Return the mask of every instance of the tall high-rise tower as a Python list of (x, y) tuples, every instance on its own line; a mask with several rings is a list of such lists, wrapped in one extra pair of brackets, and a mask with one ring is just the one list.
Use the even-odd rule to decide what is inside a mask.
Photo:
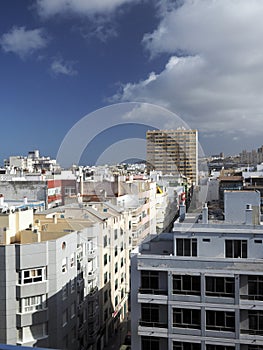
[(158, 171), (162, 171), (163, 174), (174, 174), (181, 173), (190, 179), (192, 183), (197, 184), (198, 182), (198, 131), (180, 128), (175, 130), (159, 130), (147, 131), (146, 137), (147, 141), (147, 159), (148, 169), (154, 169)]

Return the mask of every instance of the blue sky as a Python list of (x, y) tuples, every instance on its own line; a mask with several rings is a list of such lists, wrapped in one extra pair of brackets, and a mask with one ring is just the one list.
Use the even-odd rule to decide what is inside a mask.
[[(191, 127), (199, 130), (200, 142), (206, 154), (220, 153), (233, 154), (245, 149), (259, 148), (263, 142), (261, 129), (263, 118), (263, 48), (261, 44), (263, 33), (263, 2), (259, 0), (227, 0), (43, 0), (1, 0), (0, 43), (0, 115), (2, 124), (0, 159), (16, 154), (26, 155), (28, 150), (40, 149), (41, 154), (55, 157), (65, 135), (82, 117), (98, 109), (114, 103), (139, 101), (157, 104), (177, 114)], [(124, 127), (123, 132), (129, 136), (129, 131)]]

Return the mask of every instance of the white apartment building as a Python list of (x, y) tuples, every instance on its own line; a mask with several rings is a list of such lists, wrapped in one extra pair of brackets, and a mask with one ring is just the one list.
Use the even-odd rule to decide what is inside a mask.
[(33, 210), (25, 208), (5, 211), (0, 212), (0, 284), (1, 288), (0, 307), (0, 343), (23, 345), (62, 349), (91, 349), (94, 340), (89, 332), (90, 308), (94, 309), (93, 323), (99, 325), (98, 315), (95, 310), (98, 305), (98, 292), (97, 283), (91, 274), (97, 269), (97, 255), (93, 248), (97, 246), (98, 227), (88, 220), (68, 220), (54, 215), (49, 219), (43, 213), (33, 217)]
[(107, 344), (109, 338), (117, 329), (120, 323), (126, 319), (128, 310), (128, 304), (130, 280), (130, 258), (132, 230), (132, 213), (107, 202), (91, 202), (87, 204), (66, 206), (62, 209), (66, 218), (83, 219), (87, 219), (95, 223), (99, 226), (99, 231), (97, 245), (98, 267), (96, 272), (99, 295), (99, 308), (97, 311), (99, 315), (100, 325), (100, 339), (98, 335), (97, 343), (101, 345)]
[(131, 264), (131, 293), (132, 349), (143, 350), (256, 350), (263, 349), (263, 231), (262, 226), (252, 224), (253, 210), (251, 206), (247, 205), (245, 215), (246, 219), (245, 223), (231, 224), (223, 221), (217, 222), (209, 222), (207, 208), (204, 208), (202, 222), (197, 223), (196, 217), (187, 214), (184, 223), (175, 223), (173, 232), (153, 236), (144, 241), (142, 245), (132, 253)]
[(152, 233), (156, 233), (156, 183), (148, 179), (144, 179), (131, 179), (128, 181), (123, 181), (121, 184), (121, 191), (123, 194), (115, 199), (117, 205), (122, 207), (126, 210), (132, 212), (132, 246), (134, 247), (138, 245), (144, 238)]

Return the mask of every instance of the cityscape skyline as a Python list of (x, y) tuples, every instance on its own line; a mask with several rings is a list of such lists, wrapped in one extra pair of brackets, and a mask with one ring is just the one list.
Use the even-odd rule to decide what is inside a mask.
[[(244, 149), (251, 150), (261, 146), (260, 128), (262, 121), (261, 93), (262, 89), (262, 62), (263, 50), (258, 44), (262, 35), (261, 16), (263, 12), (263, 4), (258, 0), (247, 2), (243, 0), (205, 1), (134, 1), (126, 0), (93, 2), (64, 0), (54, 2), (47, 0), (8, 1), (2, 0), (1, 5), (0, 46), (1, 74), (2, 79), (0, 113), (3, 123), (1, 158), (6, 158), (10, 155), (25, 154), (30, 149), (40, 149), (43, 154), (55, 157), (67, 132), (86, 115), (111, 104), (122, 102), (142, 102), (153, 103), (177, 114), (190, 128), (198, 129), (200, 143), (206, 155), (216, 154), (223, 152), (227, 155), (235, 155)], [(113, 143), (129, 137), (130, 129), (120, 128), (105, 131), (104, 138)], [(101, 147), (102, 139), (98, 138), (94, 148)], [(142, 138), (140, 129), (138, 138)]]

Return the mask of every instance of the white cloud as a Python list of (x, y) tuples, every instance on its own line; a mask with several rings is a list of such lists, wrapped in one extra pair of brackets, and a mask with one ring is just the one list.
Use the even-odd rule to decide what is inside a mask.
[(6, 52), (10, 52), (14, 53), (18, 55), (23, 59), (37, 51), (46, 47), (48, 43), (48, 39), (43, 29), (40, 28), (31, 30), (26, 30), (25, 27), (13, 27), (10, 31), (2, 35), (0, 42), (2, 49)]
[(37, 0), (37, 10), (40, 16), (44, 18), (52, 17), (52, 16), (64, 14), (72, 14), (84, 16), (91, 16), (95, 14), (108, 14), (112, 12), (122, 5), (132, 3), (139, 0)]
[(263, 113), (263, 48), (261, 44), (263, 35), (262, 19), (263, 15), (263, 2), (258, 0), (190, 0), (181, 1), (181, 6), (171, 8), (172, 2), (168, 1), (168, 7), (163, 6), (158, 27), (151, 33), (145, 34), (143, 44), (153, 57), (164, 53), (170, 54), (170, 58), (162, 71), (158, 74), (152, 72), (148, 77), (138, 82), (125, 84), (119, 93), (114, 96), (114, 101), (145, 101), (163, 105), (181, 116), (189, 124), (204, 132), (228, 133), (233, 130), (244, 135), (258, 135), (262, 131)]
[(50, 68), (52, 73), (56, 75), (62, 75), (73, 76), (78, 74), (78, 72), (77, 71), (73, 69), (73, 63), (71, 62), (66, 62), (61, 59), (56, 59), (51, 63), (51, 67)]

